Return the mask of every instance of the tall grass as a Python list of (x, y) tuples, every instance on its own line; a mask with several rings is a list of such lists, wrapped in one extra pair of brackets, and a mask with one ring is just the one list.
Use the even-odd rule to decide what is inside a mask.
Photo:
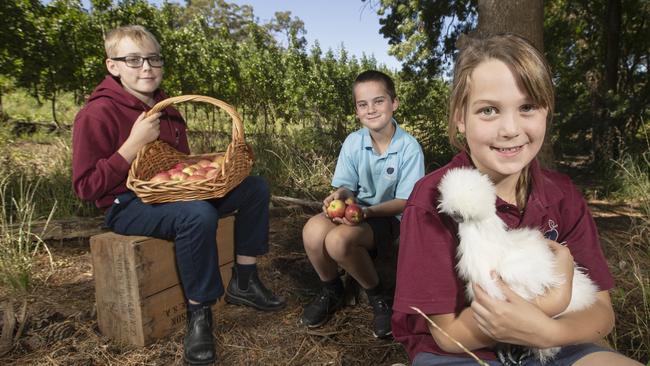
[(79, 200), (74, 193), (71, 182), (71, 149), (68, 135), (63, 137), (50, 137), (48, 144), (25, 143), (18, 139), (11, 140), (7, 145), (0, 146), (0, 171), (4, 175), (9, 175), (8, 187), (12, 190), (20, 190), (21, 181), (34, 185), (38, 182), (38, 189), (33, 192), (33, 197), (35, 209), (35, 216), (40, 217), (48, 215), (53, 202), (58, 202), (57, 210), (53, 218), (65, 218), (73, 216), (91, 217), (101, 214), (92, 203)]
[(252, 174), (258, 174), (269, 179), (273, 193), (277, 195), (287, 195), (316, 201), (320, 201), (332, 190), (331, 181), (340, 145), (333, 140), (316, 136), (313, 132), (290, 132), (285, 135), (258, 135), (251, 141), (256, 155), (256, 161)]
[(613, 340), (616, 345), (624, 348), (626, 354), (634, 358), (650, 364), (650, 212), (650, 149), (636, 156), (626, 155), (614, 163), (618, 189), (617, 196), (635, 205), (641, 215), (633, 219), (629, 235), (629, 240), (624, 247), (619, 249), (625, 252), (620, 263), (630, 263), (625, 270), (627, 274), (618, 278), (619, 289), (612, 293), (614, 307), (618, 317), (616, 330), (612, 335)]
[(4, 176), (0, 182), (0, 201), (1, 205), (0, 224), (0, 283), (15, 290), (26, 290), (30, 287), (32, 278), (32, 268), (36, 257), (41, 251), (45, 251), (48, 255), (51, 269), (53, 269), (52, 257), (46, 244), (41, 238), (56, 208), (56, 201), (52, 206), (45, 224), (40, 233), (33, 232), (32, 225), (36, 218), (34, 214), (35, 210), (34, 195), (38, 188), (38, 184), (25, 183), (25, 179), (19, 179), (18, 191), (9, 190), (10, 176)]

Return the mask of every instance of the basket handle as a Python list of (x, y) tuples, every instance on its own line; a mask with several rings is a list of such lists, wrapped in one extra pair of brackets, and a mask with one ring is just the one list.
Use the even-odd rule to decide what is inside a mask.
[(192, 101), (209, 103), (222, 109), (233, 119), (233, 142), (237, 141), (244, 142), (244, 130), (241, 118), (233, 106), (225, 102), (211, 97), (198, 95), (184, 95), (182, 96), (170, 97), (159, 102), (152, 107), (146, 114), (146, 116), (159, 112), (172, 105), (175, 104)]

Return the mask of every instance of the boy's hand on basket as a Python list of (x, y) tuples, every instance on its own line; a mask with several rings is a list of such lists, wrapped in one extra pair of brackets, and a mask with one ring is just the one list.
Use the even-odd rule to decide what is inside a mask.
[(155, 113), (148, 117), (145, 117), (145, 111), (135, 121), (128, 139), (133, 139), (134, 143), (139, 144), (142, 146), (157, 139), (160, 133), (160, 120), (161, 112)]
[(124, 158), (127, 162), (131, 163), (135, 158), (138, 152), (144, 145), (157, 139), (160, 133), (159, 120), (161, 113), (155, 113), (150, 116), (146, 117), (144, 111), (136, 120), (133, 125), (129, 136), (127, 139), (118, 151)]

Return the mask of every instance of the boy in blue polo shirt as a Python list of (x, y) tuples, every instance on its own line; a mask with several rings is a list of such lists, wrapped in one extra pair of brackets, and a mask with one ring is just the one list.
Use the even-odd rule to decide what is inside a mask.
[[(422, 150), (416, 139), (399, 127), (393, 117), (393, 113), (399, 105), (393, 80), (387, 75), (379, 71), (369, 70), (358, 75), (353, 84), (353, 93), (356, 115), (364, 127), (348, 136), (341, 149), (332, 182), (336, 190), (323, 200), (323, 212), (311, 218), (303, 229), (303, 243), (309, 259), (322, 282), (322, 287), (318, 296), (305, 307), (300, 321), (310, 329), (323, 325), (334, 312), (343, 305), (343, 284), (338, 272), (339, 266), (356, 279), (366, 292), (374, 314), (373, 329), (375, 337), (385, 338), (391, 335), (389, 296), (384, 293), (370, 253), (399, 237), (399, 219), (414, 185), (424, 174), (424, 160)], [(329, 218), (325, 209), (335, 199), (345, 200), (353, 197), (363, 208), (363, 221), (356, 225), (344, 218)]]

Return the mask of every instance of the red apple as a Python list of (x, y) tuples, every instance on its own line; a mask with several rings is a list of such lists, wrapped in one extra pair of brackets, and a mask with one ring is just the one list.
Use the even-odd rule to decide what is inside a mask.
[(201, 159), (195, 164), (198, 165), (201, 167), (205, 167), (209, 166), (212, 162), (212, 161), (205, 159)]
[(162, 172), (158, 173), (149, 180), (152, 182), (165, 182), (171, 180), (170, 174), (167, 172)]
[(355, 204), (351, 204), (346, 207), (345, 212), (345, 218), (349, 221), (356, 224), (361, 222), (363, 219), (363, 212), (360, 206), (359, 206)]
[(191, 165), (192, 166), (188, 166), (182, 169), (182, 173), (183, 172), (189, 175), (192, 175), (197, 168), (195, 166)]
[(214, 169), (209, 169), (206, 174), (207, 179), (208, 178), (212, 178), (216, 176), (221, 172), (220, 169), (218, 169), (212, 168)]
[(338, 199), (336, 199), (331, 201), (326, 210), (327, 212), (327, 216), (331, 218), (339, 217), (338, 218), (344, 217), (345, 213), (345, 204), (342, 200)]
[(184, 181), (189, 175), (181, 171), (176, 171), (170, 174), (170, 178), (175, 181)]
[(190, 176), (185, 179), (187, 181), (196, 181), (208, 179), (205, 177), (207, 176), (195, 174)]
[(208, 171), (204, 168), (198, 168), (191, 174), (193, 175), (197, 175), (206, 176), (207, 172)]
[(176, 169), (180, 170), (184, 169), (187, 165), (187, 163), (181, 162), (180, 162), (176, 164), (172, 167), (172, 169)]
[(220, 169), (221, 165), (219, 162), (215, 161), (214, 161), (209, 164), (209, 167), (212, 167), (216, 169)]

